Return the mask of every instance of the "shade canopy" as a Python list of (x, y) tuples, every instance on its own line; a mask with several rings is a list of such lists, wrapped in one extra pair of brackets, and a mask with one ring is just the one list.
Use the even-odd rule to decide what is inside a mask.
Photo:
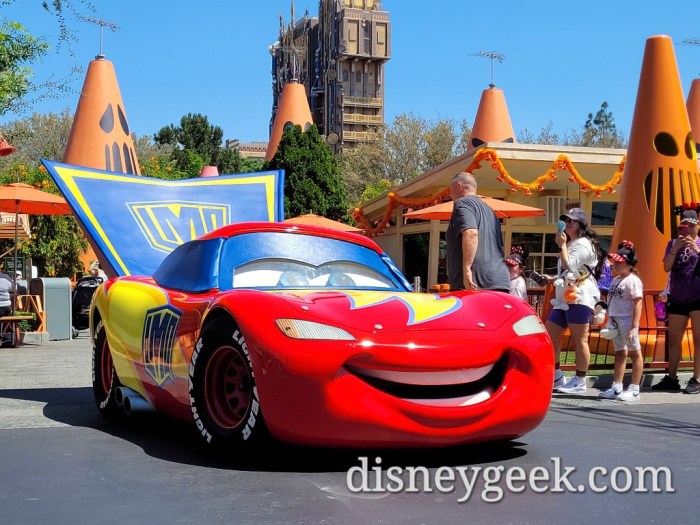
[(0, 211), (34, 215), (66, 215), (71, 213), (70, 207), (62, 197), (45, 192), (27, 184), (19, 183), (6, 184), (0, 187)]
[(20, 182), (0, 186), (0, 212), (15, 212), (15, 232), (14, 263), (13, 268), (17, 269), (18, 249), (18, 241), (20, 236), (19, 221), (20, 214), (43, 215), (66, 215), (71, 214), (71, 209), (63, 198), (40, 190), (32, 186)]
[[(543, 209), (501, 200), (490, 197), (480, 196), (483, 201), (493, 210), (498, 218), (506, 219), (509, 218), (541, 216), (545, 214)], [(453, 201), (449, 201), (432, 206), (403, 214), (407, 218), (429, 220), (450, 220), (453, 209)]]
[(284, 222), (290, 223), (308, 225), (323, 227), (336, 230), (351, 232), (360, 232), (360, 229), (328, 218), (314, 214), (306, 214), (287, 219)]

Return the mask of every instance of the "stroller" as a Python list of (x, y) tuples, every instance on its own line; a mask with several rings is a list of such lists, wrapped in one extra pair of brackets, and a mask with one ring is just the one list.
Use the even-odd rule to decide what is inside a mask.
[(94, 276), (86, 276), (78, 280), (73, 291), (72, 298), (72, 334), (73, 338), (77, 337), (80, 330), (84, 330), (89, 328), (89, 308), (92, 297), (97, 288), (102, 282), (102, 278)]

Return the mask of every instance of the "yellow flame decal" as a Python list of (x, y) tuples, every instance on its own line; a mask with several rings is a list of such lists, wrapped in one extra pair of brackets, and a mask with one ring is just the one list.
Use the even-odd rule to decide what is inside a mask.
[(345, 293), (350, 300), (353, 309), (365, 308), (395, 300), (404, 304), (407, 308), (409, 315), (408, 325), (412, 325), (431, 321), (449, 314), (459, 309), (463, 303), (456, 297), (448, 297), (442, 298), (436, 295), (429, 294), (378, 292), (364, 292), (346, 291)]

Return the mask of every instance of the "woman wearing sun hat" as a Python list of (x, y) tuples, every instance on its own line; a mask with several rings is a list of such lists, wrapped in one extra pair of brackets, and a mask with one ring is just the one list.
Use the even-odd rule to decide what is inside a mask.
[(698, 236), (698, 211), (700, 207), (696, 202), (674, 207), (674, 213), (682, 217), (678, 229), (678, 237), (668, 242), (663, 261), (664, 271), (670, 272), (668, 301), (667, 306), (669, 333), (669, 365), (668, 374), (657, 384), (652, 387), (653, 390), (665, 390), (676, 391), (681, 389), (677, 374), (681, 358), (682, 339), (690, 319), (693, 335), (695, 363), (693, 375), (683, 392), (690, 394), (700, 394), (700, 263), (700, 240)]
[[(600, 299), (600, 293), (593, 273), (599, 261), (598, 256), (597, 234), (590, 228), (586, 212), (580, 208), (573, 208), (559, 218), (563, 222), (564, 229), (558, 231), (555, 237), (555, 241), (561, 252), (557, 266), (558, 276), (570, 271), (578, 276), (576, 299), (565, 305), (557, 304), (551, 311), (545, 325), (553, 344), (555, 367), (555, 373), (553, 387), (557, 392), (571, 394), (585, 394), (587, 387), (585, 379), (590, 361), (590, 351), (588, 343), (589, 327), (595, 305)], [(576, 375), (568, 380), (560, 370), (560, 339), (568, 326), (571, 340), (575, 344), (576, 366)], [(546, 276), (550, 282), (554, 282), (557, 276)]]

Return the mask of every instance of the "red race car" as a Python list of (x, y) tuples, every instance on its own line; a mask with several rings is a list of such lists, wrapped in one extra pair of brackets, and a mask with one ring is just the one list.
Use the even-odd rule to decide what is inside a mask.
[(528, 304), (508, 294), (484, 291), (435, 294), (413, 293), (407, 280), (374, 242), (362, 236), (319, 228), (275, 223), (243, 223), (225, 227), (175, 248), (151, 277), (117, 277), (99, 286), (92, 302), (90, 323), (93, 346), (93, 390), (99, 410), (111, 415), (154, 409), (194, 423), (205, 442), (214, 445), (248, 445), (269, 435), (286, 442), (330, 446), (427, 447), (516, 438), (536, 427), (544, 417), (551, 399), (553, 356), (551, 342), (542, 324)]

